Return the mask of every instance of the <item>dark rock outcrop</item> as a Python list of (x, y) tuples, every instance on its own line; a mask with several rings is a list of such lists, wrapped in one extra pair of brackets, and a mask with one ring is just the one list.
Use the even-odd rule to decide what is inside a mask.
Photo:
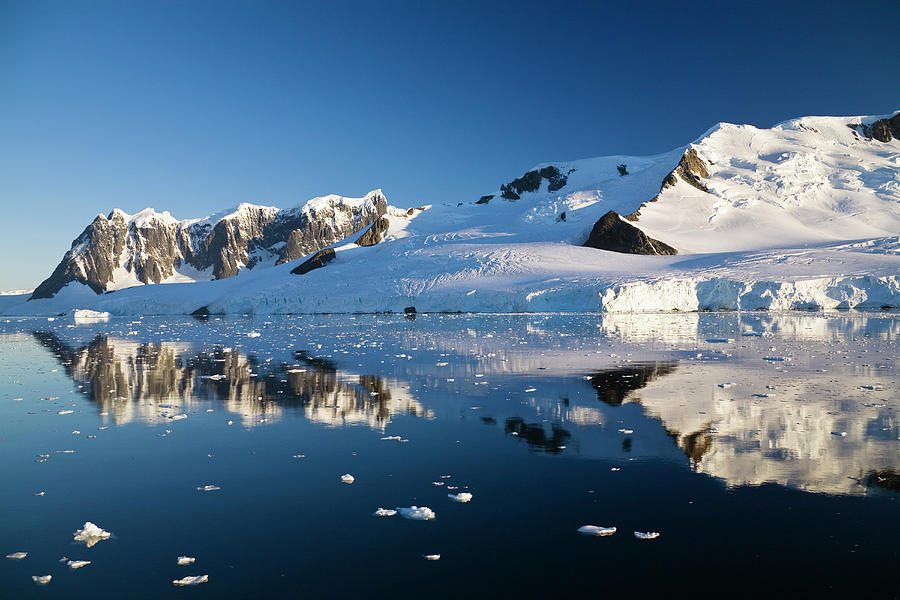
[(336, 254), (333, 248), (327, 248), (317, 252), (311, 257), (296, 267), (291, 272), (292, 274), (303, 275), (315, 269), (321, 268), (336, 258)]
[(252, 269), (262, 261), (279, 264), (305, 256), (331, 245), (376, 222), (387, 212), (387, 200), (378, 190), (370, 193), (362, 200), (350, 202), (339, 196), (325, 196), (291, 210), (280, 210), (270, 207), (242, 204), (226, 216), (198, 221), (178, 221), (165, 213), (160, 214), (148, 209), (132, 217), (116, 209), (106, 217), (99, 215), (78, 237), (50, 277), (37, 287), (30, 299), (50, 298), (71, 281), (87, 285), (98, 294), (108, 291), (122, 269), (140, 283), (159, 283), (176, 274), (176, 270), (184, 265), (206, 272), (211, 279), (222, 279), (236, 276), (242, 268)]
[(489, 195), (485, 195), (480, 197), (480, 199), (475, 203), (478, 204), (486, 204), (490, 202), (490, 200), (494, 198), (494, 197), (493, 193)]
[(542, 180), (548, 180), (548, 192), (554, 192), (560, 190), (567, 184), (567, 176), (575, 171), (572, 169), (566, 174), (561, 173), (557, 167), (551, 165), (540, 169), (527, 172), (522, 177), (515, 179), (507, 184), (501, 185), (500, 190), (502, 198), (513, 201), (521, 198), (521, 194), (529, 192), (536, 192), (540, 187)]
[(873, 139), (885, 143), (889, 142), (893, 139), (900, 139), (900, 111), (892, 117), (878, 120), (869, 125), (850, 125), (851, 128), (859, 132), (868, 139)]
[(621, 164), (617, 165), (617, 171), (618, 171), (620, 176), (624, 176), (630, 174), (628, 173), (626, 164)]
[(660, 241), (650, 238), (639, 229), (621, 219), (615, 211), (609, 211), (595, 223), (588, 239), (582, 246), (624, 253), (650, 255), (672, 255), (677, 254), (677, 250)]
[(381, 241), (382, 241), (383, 235), (387, 230), (389, 226), (389, 221), (387, 217), (382, 216), (372, 223), (366, 231), (357, 239), (356, 243), (357, 245), (366, 247), (375, 245)]
[[(659, 191), (649, 202), (654, 202), (658, 200), (661, 193), (668, 188), (675, 186), (679, 178), (702, 192), (709, 192), (702, 179), (709, 177), (706, 163), (698, 154), (694, 148), (689, 148), (682, 156), (676, 167), (664, 178)], [(630, 221), (637, 221), (640, 214), (640, 209), (645, 206), (646, 202), (633, 212), (623, 217)]]

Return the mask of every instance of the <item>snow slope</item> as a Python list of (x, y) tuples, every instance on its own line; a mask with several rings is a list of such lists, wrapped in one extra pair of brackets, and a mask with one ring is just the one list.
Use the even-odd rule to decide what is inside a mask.
[[(289, 274), (300, 259), (219, 281), (142, 286), (91, 298), (72, 282), (52, 299), (27, 302), (16, 296), (0, 298), (0, 312), (7, 314), (52, 314), (74, 306), (125, 315), (188, 313), (205, 305), (212, 313), (287, 313), (400, 311), (411, 305), (419, 311), (509, 312), (526, 311), (603, 311), (612, 312), (879, 307), (900, 307), (900, 141), (867, 139), (864, 127), (883, 117), (805, 117), (764, 129), (720, 123), (688, 146), (650, 157), (616, 156), (546, 164), (565, 176), (565, 185), (551, 193), (549, 179), (512, 202), (497, 193), (486, 202), (465, 201), (405, 212), (393, 208), (386, 216), (390, 224), (380, 243), (365, 248), (355, 244), (357, 233), (333, 245), (337, 257), (325, 267), (300, 275)], [(640, 211), (634, 226), (679, 250), (676, 256), (629, 255), (582, 247), (595, 221), (611, 209), (624, 216)], [(668, 177), (691, 149), (706, 168), (697, 187), (683, 175)]]

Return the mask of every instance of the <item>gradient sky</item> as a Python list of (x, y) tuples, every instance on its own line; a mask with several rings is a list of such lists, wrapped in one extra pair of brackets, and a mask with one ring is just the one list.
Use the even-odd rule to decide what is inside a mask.
[(688, 143), (720, 120), (767, 127), (795, 116), (883, 114), (900, 108), (900, 2), (560, 2), (303, 2), (2, 0), (0, 4), (0, 203), (2, 207), (0, 289), (31, 288), (47, 277), (75, 238), (94, 216), (117, 207), (133, 213), (149, 205), (180, 218), (199, 217), (244, 201), (286, 207), (329, 193), (356, 196), (381, 187), (393, 205), (471, 201), (540, 162), (614, 154), (654, 154)]

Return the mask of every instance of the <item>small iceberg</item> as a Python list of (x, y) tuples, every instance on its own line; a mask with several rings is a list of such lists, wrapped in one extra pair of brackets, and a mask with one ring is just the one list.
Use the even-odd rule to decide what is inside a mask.
[(83, 528), (74, 532), (74, 541), (85, 542), (87, 547), (90, 548), (100, 541), (110, 538), (111, 533), (103, 529), (91, 522), (85, 522)]
[(195, 557), (181, 556), (180, 555), (177, 559), (177, 564), (180, 565), (186, 565), (194, 563), (196, 559)]
[(457, 494), (448, 494), (448, 498), (455, 502), (462, 503), (466, 503), (472, 500), (473, 496), (470, 492), (461, 492)]
[(343, 474), (340, 478), (341, 481), (346, 484), (352, 484), (355, 480), (355, 479), (352, 475), (348, 474)]
[(380, 517), (389, 517), (393, 516), (397, 514), (397, 510), (381, 508), (379, 507), (373, 514), (373, 516)]
[(6, 555), (5, 558), (15, 560), (20, 560), (26, 558), (28, 554), (27, 552), (15, 552)]
[(427, 507), (410, 506), (412, 507), (397, 507), (396, 509), (402, 517), (414, 520), (432, 520), (436, 518), (436, 516), (433, 510)]
[(435, 561), (440, 560), (441, 555), (439, 554), (428, 554), (422, 556), (427, 560), (431, 561)]
[(577, 532), (587, 535), (598, 536), (609, 536), (615, 534), (618, 528), (614, 527), (605, 527), (593, 525), (584, 525), (578, 528)]
[(661, 535), (657, 532), (641, 532), (635, 531), (634, 534), (635, 538), (642, 540), (650, 540), (658, 538)]
[(90, 564), (93, 561), (81, 560), (68, 560), (66, 564), (72, 569), (78, 569)]
[(725, 389), (732, 387), (735, 385), (733, 382), (726, 382), (718, 384), (718, 387)]
[(178, 586), (185, 586), (196, 585), (208, 582), (209, 578), (208, 575), (200, 575), (196, 576), (190, 576), (182, 578), (183, 579), (173, 580), (173, 585)]
[(110, 313), (85, 309), (74, 309), (72, 316), (75, 324), (89, 324), (109, 321)]
[(182, 413), (178, 414), (167, 417), (171, 420), (181, 420), (189, 418), (186, 414)]
[(32, 576), (32, 580), (38, 585), (45, 585), (49, 583), (52, 579), (52, 575), (44, 575), (40, 576)]
[(221, 489), (219, 486), (218, 486), (210, 484), (195, 488), (199, 491), (208, 492), (214, 491), (217, 491)]

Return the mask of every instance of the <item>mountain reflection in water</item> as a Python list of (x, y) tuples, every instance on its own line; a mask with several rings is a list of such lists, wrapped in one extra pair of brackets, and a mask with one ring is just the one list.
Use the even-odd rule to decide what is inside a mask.
[(422, 408), (399, 383), (371, 375), (360, 375), (338, 370), (330, 361), (310, 357), (302, 351), (296, 352), (297, 364), (272, 364), (224, 347), (191, 355), (190, 345), (175, 343), (138, 343), (98, 334), (88, 345), (77, 347), (67, 344), (52, 332), (33, 332), (34, 339), (54, 354), (74, 381), (87, 386), (86, 392), (103, 414), (108, 414), (117, 425), (137, 421), (156, 423), (166, 420), (173, 412), (206, 406), (211, 399), (220, 402), (225, 410), (240, 417), (245, 427), (277, 420), (286, 407), (300, 407), (310, 421), (332, 426), (360, 424), (382, 431), (394, 414), (429, 417), (430, 413)]

